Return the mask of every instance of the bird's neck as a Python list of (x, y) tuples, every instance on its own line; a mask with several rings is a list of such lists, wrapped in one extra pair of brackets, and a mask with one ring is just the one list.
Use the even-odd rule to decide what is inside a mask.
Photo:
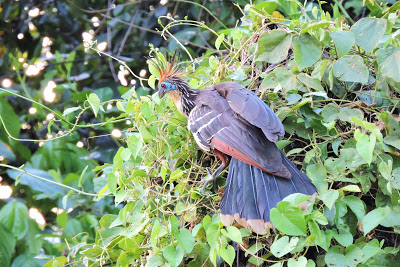
[(196, 104), (195, 100), (198, 95), (198, 90), (188, 87), (183, 90), (181, 90), (181, 98), (180, 100), (182, 108), (182, 111), (181, 111), (184, 115), (189, 116), (189, 115), (192, 110), (196, 105)]

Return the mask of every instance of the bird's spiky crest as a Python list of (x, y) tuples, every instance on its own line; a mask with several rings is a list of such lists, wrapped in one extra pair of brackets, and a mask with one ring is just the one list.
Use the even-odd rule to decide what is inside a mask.
[(174, 54), (171, 58), (167, 56), (167, 60), (161, 53), (157, 52), (155, 53), (155, 57), (149, 58), (150, 62), (157, 70), (159, 75), (158, 79), (160, 83), (164, 81), (168, 78), (181, 78), (182, 74), (182, 72), (179, 68), (177, 64), (177, 59), (176, 50)]

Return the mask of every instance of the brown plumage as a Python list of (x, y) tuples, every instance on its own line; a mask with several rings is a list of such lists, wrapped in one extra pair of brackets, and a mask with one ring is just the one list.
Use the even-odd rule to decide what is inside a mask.
[(223, 163), (208, 178), (202, 189), (203, 192), (207, 183), (217, 177), (224, 169), (231, 160), (226, 187), (221, 203), (221, 218), (224, 224), (232, 224), (235, 219), (240, 224), (260, 234), (264, 234), (270, 226), (269, 219), (269, 212), (280, 200), (289, 195), (297, 192), (311, 195), (315, 193), (315, 188), (308, 177), (297, 169), (279, 150), (275, 144), (279, 137), (284, 135), (283, 125), (270, 108), (252, 92), (233, 82), (224, 82), (201, 90), (191, 89), (181, 77), (174, 74), (180, 72), (170, 65), (164, 72), (159, 65), (161, 75), (159, 83), (159, 93), (161, 97), (166, 95), (172, 98), (179, 111), (188, 117), (188, 127), (200, 148), (206, 151), (214, 150)]

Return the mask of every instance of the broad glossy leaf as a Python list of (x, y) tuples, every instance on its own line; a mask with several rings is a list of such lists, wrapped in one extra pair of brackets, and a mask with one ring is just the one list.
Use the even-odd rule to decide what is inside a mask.
[[(3, 122), (3, 123), (0, 120), (0, 127), (1, 131), (5, 131), (4, 126), (5, 126), (7, 130), (12, 137), (17, 138), (19, 137), (20, 127), (19, 118), (5, 98), (0, 98), (0, 115)], [(5, 125), (3, 125), (4, 122)]]
[(333, 67), (333, 73), (339, 80), (347, 82), (357, 82), (365, 84), (368, 82), (369, 72), (367, 67), (364, 63), (362, 57), (357, 55), (348, 55), (341, 58), (336, 61)]
[(292, 251), (296, 246), (299, 240), (299, 238), (297, 237), (292, 237), (289, 242), (289, 238), (288, 236), (284, 236), (274, 241), (270, 248), (271, 253), (276, 257), (280, 258), (281, 257)]
[(361, 19), (354, 24), (351, 28), (351, 32), (355, 34), (355, 40), (356, 44), (363, 48), (368, 52), (372, 52), (383, 36), (385, 32), (387, 23), (386, 19), (380, 19), (369, 17), (371, 18), (365, 18)]
[(220, 250), (220, 256), (230, 265), (228, 266), (232, 266), (233, 263), (236, 255), (235, 250), (231, 245), (229, 245), (225, 248), (226, 247), (221, 247)]
[(338, 56), (341, 57), (345, 56), (350, 51), (353, 46), (355, 42), (355, 34), (350, 31), (340, 31), (336, 32), (331, 32), (330, 35), (334, 42)]
[(258, 46), (257, 61), (265, 61), (269, 63), (278, 63), (282, 61), (287, 57), (290, 46), (291, 45), (292, 35), (282, 30), (274, 30), (270, 32), (265, 32), (259, 37), (258, 42)]
[(383, 76), (391, 79), (396, 82), (400, 82), (400, 51), (397, 52), (388, 57), (382, 65), (381, 71)]
[(194, 247), (195, 241), (195, 240), (191, 233), (188, 229), (184, 228), (182, 228), (181, 230), (180, 228), (179, 242), (181, 246), (184, 250), (187, 253), (191, 253)]
[(348, 195), (341, 199), (342, 202), (346, 203), (346, 204), (353, 212), (357, 217), (357, 218), (360, 222), (365, 215), (366, 211), (364, 202), (360, 199), (355, 196), (351, 195)]
[(0, 223), (8, 229), (15, 236), (17, 240), (21, 239), (27, 234), (29, 226), (28, 221), (28, 210), (26, 206), (22, 203), (17, 201), (12, 201), (3, 206), (0, 212)]
[(374, 133), (369, 136), (361, 133), (357, 140), (356, 147), (356, 148), (358, 152), (365, 161), (369, 164), (371, 164), (373, 156), (373, 154), (376, 142), (376, 137)]
[(321, 45), (318, 40), (314, 37), (307, 33), (299, 36), (293, 36), (293, 46), (296, 64), (298, 65), (298, 69), (301, 70), (307, 67), (311, 66), (318, 60), (319, 60), (322, 54), (321, 49)]
[(277, 208), (273, 208), (270, 213), (271, 221), (276, 228), (280, 231), (288, 235), (306, 235), (307, 229), (305, 219), (303, 213), (299, 207), (295, 207), (288, 202), (278, 202)]
[(364, 237), (365, 236), (373, 229), (381, 223), (388, 215), (390, 211), (390, 207), (381, 208), (383, 207), (379, 207), (371, 211), (363, 217), (362, 221), (364, 233)]
[(351, 245), (346, 248), (346, 249), (342, 247), (338, 246), (334, 246), (329, 249), (325, 257), (325, 261), (328, 266), (335, 266), (340, 267), (344, 266), (351, 267), (355, 267), (360, 263), (361, 263), (363, 257), (363, 253), (362, 250), (355, 245)]
[(171, 267), (177, 267), (182, 261), (184, 254), (184, 252), (180, 246), (175, 247), (171, 245), (169, 245), (164, 249), (163, 254), (164, 258), (168, 261)]
[(87, 99), (95, 115), (96, 118), (97, 116), (97, 114), (99, 110), (100, 106), (100, 99), (96, 94), (92, 93), (88, 96), (88, 99)]
[(2, 241), (1, 239), (0, 246), (0, 262), (5, 266), (11, 266), (11, 261), (14, 251), (16, 243), (16, 241), (13, 235), (10, 231), (10, 230), (5, 227), (1, 222), (0, 225), (0, 234)]

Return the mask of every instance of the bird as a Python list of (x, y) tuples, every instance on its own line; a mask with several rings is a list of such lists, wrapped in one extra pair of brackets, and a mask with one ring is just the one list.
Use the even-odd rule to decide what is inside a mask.
[(270, 221), (270, 210), (289, 194), (298, 193), (315, 196), (316, 190), (309, 177), (298, 169), (278, 148), (275, 142), (286, 133), (282, 123), (270, 107), (263, 102), (255, 93), (232, 81), (227, 81), (202, 89), (192, 89), (183, 77), (184, 72), (178, 67), (175, 55), (167, 60), (157, 55), (149, 61), (159, 73), (158, 86), (158, 93), (160, 98), (166, 96), (171, 99), (180, 113), (188, 118), (187, 126), (198, 146), (205, 151), (212, 151), (221, 160), (221, 164), (212, 172), (207, 168), (208, 177), (202, 180), (204, 181), (201, 191), (204, 195), (207, 184), (214, 180), (229, 166), (225, 188), (220, 204), (220, 216), (222, 223), (226, 226), (236, 223), (258, 234), (266, 234), (273, 225)]

